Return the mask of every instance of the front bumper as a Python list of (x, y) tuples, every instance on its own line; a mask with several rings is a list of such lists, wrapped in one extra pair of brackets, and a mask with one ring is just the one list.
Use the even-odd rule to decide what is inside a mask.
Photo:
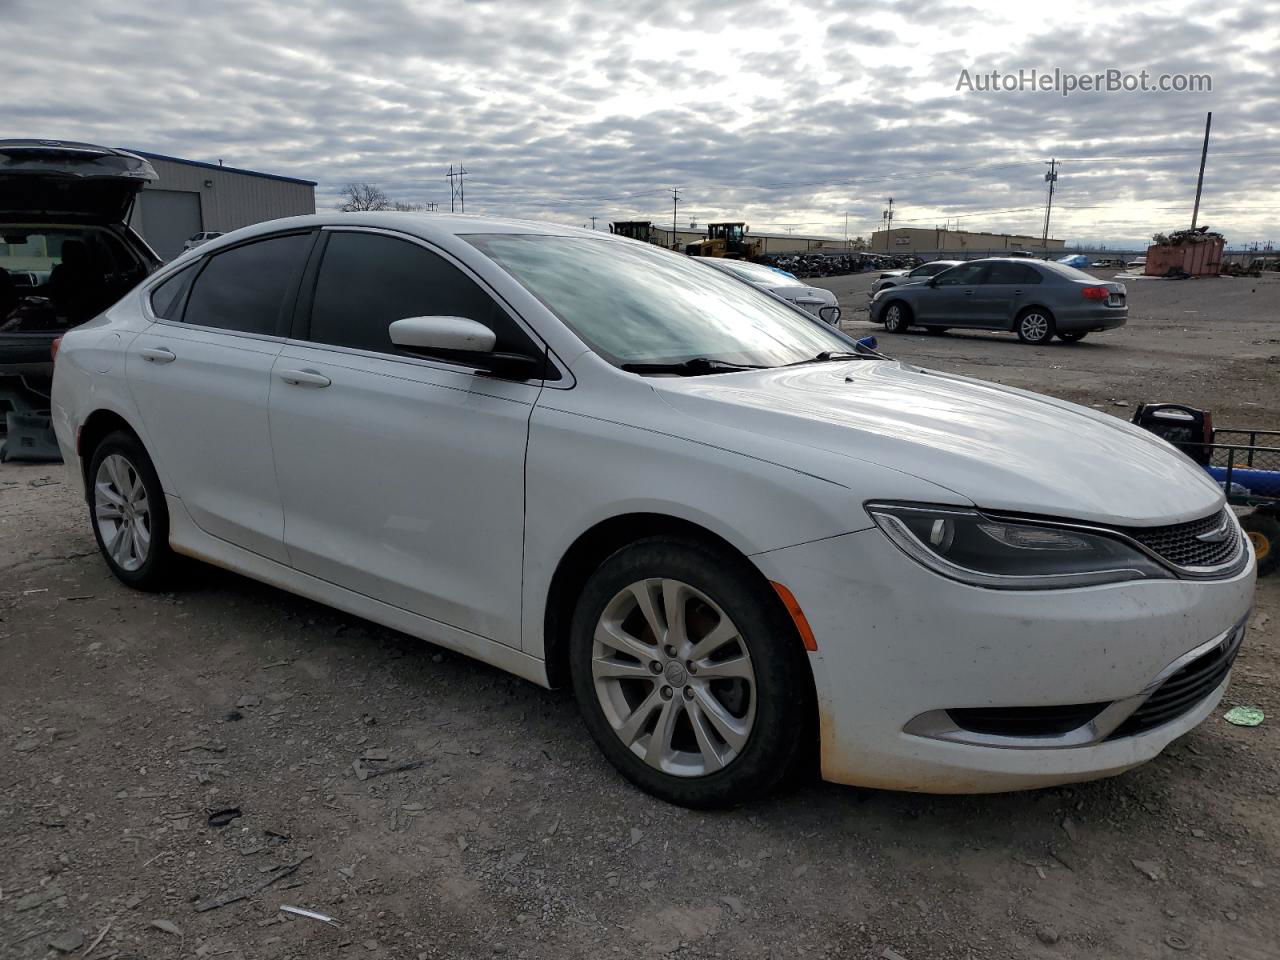
[[(1118, 725), (1051, 741), (1023, 738), (1005, 742), (951, 736), (939, 718), (955, 710), (1119, 703), (1134, 707), (1188, 655), (1213, 646), (1240, 624), (1251, 606), (1255, 574), (1253, 559), (1237, 577), (1217, 581), (1141, 581), (1069, 590), (996, 592), (943, 579), (902, 554), (879, 530), (868, 530), (754, 556), (766, 577), (790, 587), (814, 631), (819, 649), (810, 655), (819, 702), (823, 776), (830, 781), (863, 786), (937, 793), (984, 793), (1039, 787), (1112, 775), (1152, 759), (1172, 740), (1196, 726), (1214, 709), (1228, 685), (1225, 678), (1172, 720), (1130, 735), (1116, 736)], [(1104, 722), (1116, 720), (1119, 707)]]

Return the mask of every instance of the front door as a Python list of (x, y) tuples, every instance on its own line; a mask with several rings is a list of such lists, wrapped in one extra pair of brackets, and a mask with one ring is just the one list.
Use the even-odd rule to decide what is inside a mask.
[(271, 384), (271, 427), (285, 513), (285, 538), (292, 564), (301, 571), (435, 620), (518, 648), (524, 517), (524, 463), (530, 416), (542, 382), (512, 382), (485, 375), (465, 365), (405, 355), (390, 343), (388, 325), (402, 318), (432, 315), (462, 316), (488, 324), (498, 334), (498, 349), (533, 353), (532, 339), (461, 266), (421, 242), (385, 232), (337, 229), (324, 232), (323, 249), (302, 287), (315, 290), (309, 304), (301, 303), (295, 334), (276, 358)]
[(987, 267), (980, 261), (956, 266), (939, 274), (930, 283), (919, 285), (914, 304), (917, 323), (956, 326), (967, 326), (980, 325), (979, 314), (978, 288)]
[(283, 334), (312, 235), (303, 233), (268, 238), (237, 246), (200, 261), (159, 285), (152, 293), (150, 308), (157, 320), (130, 343), (125, 370), (153, 458), (168, 483), (167, 493), (180, 498), (194, 523), (207, 533), (271, 559), (287, 562), (283, 544), (283, 513), (273, 459), (267, 406), (272, 367), (284, 341)]

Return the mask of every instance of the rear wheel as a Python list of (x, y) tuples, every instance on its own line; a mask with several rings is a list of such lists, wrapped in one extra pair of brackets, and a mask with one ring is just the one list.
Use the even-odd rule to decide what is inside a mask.
[(1063, 332), (1059, 331), (1057, 335), (1060, 340), (1066, 343), (1075, 343), (1081, 341), (1087, 336), (1087, 332)]
[(1280, 568), (1280, 518), (1271, 514), (1256, 511), (1242, 518), (1241, 523), (1253, 546), (1257, 561), (1259, 575), (1266, 575)]
[(585, 724), (605, 755), (623, 775), (645, 791), (675, 804), (705, 808), (740, 802), (768, 792), (780, 782), (801, 755), (811, 710), (803, 671), (809, 669), (794, 628), (757, 572), (738, 556), (694, 541), (657, 538), (637, 542), (613, 554), (589, 579), (576, 606), (570, 641), (570, 675)]
[(1047, 343), (1055, 335), (1055, 325), (1052, 316), (1046, 311), (1040, 308), (1030, 308), (1019, 315), (1015, 328), (1019, 339), (1028, 344), (1037, 345)]
[(905, 333), (910, 326), (911, 316), (910, 308), (901, 301), (894, 301), (886, 305), (883, 320), (887, 331), (891, 333)]
[(169, 526), (164, 494), (151, 461), (139, 440), (129, 432), (117, 431), (105, 437), (93, 451), (88, 472), (87, 497), (95, 539), (112, 573), (126, 585), (145, 590), (159, 590), (167, 583), (176, 562), (168, 544)]

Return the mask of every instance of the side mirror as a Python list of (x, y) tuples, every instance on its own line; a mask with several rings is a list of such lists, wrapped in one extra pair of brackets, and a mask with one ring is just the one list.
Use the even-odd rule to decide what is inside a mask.
[(389, 326), (389, 335), (392, 343), (407, 350), (431, 353), (439, 351), (459, 351), (471, 353), (491, 353), (496, 345), (496, 336), (491, 329), (474, 320), (453, 316), (419, 316), (394, 321)]
[(545, 357), (495, 351), (496, 335), (489, 327), (471, 319), (453, 316), (420, 316), (393, 321), (388, 327), (391, 342), (406, 352), (469, 363), (493, 376), (521, 381), (543, 376)]

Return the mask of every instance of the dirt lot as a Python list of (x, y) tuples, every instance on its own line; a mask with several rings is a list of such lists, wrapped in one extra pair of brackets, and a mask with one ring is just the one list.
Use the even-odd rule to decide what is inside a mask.
[[(84, 506), (71, 496), (58, 467), (0, 466), (0, 958), (71, 956), (158, 958), (494, 957), (953, 958), (1275, 958), (1280, 924), (1280, 577), (1265, 582), (1226, 703), (1263, 706), (1268, 720), (1252, 730), (1225, 724), (1222, 710), (1148, 766), (1106, 782), (1015, 795), (943, 799), (804, 783), (767, 802), (727, 813), (691, 813), (650, 800), (620, 781), (587, 740), (571, 701), (432, 647), (223, 572), (195, 567), (180, 593), (145, 596), (118, 585), (95, 553)], [(1009, 335), (881, 336), (883, 346), (906, 359), (1048, 392), (1123, 414), (1138, 400), (1177, 399), (1213, 408), (1220, 424), (1235, 420), (1280, 426), (1280, 281), (1133, 282), (1131, 326), (1076, 346), (1024, 347)], [(852, 309), (863, 305), (870, 276), (826, 281)], [(284, 903), (336, 916), (341, 927), (279, 914)], [(242, 815), (221, 828), (208, 826), (208, 812), (234, 806)], [(202, 911), (214, 899), (271, 882), (245, 899)], [(354, 762), (362, 772), (422, 760), (417, 768), (359, 779)]]

